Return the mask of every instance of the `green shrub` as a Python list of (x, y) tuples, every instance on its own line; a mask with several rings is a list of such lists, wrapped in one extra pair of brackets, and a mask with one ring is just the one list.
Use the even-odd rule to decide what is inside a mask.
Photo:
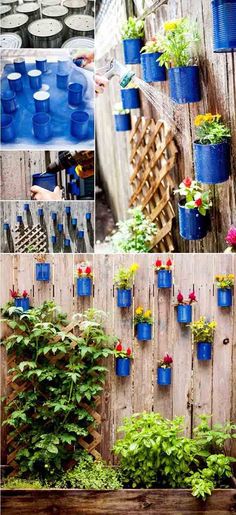
[(8, 479), (4, 482), (3, 487), (5, 489), (40, 489), (45, 488), (39, 480), (24, 480), (26, 479), (12, 477)]
[(114, 490), (122, 488), (122, 483), (118, 472), (112, 467), (101, 461), (94, 461), (90, 455), (83, 455), (76, 466), (71, 470), (67, 471), (55, 485), (58, 488), (71, 488), (84, 489), (107, 490), (107, 489)]
[(146, 217), (140, 207), (136, 207), (128, 210), (130, 218), (124, 221), (120, 221), (117, 223), (118, 231), (111, 237), (111, 241), (116, 252), (127, 253), (131, 253), (135, 252), (140, 253), (148, 253), (150, 250), (152, 241), (154, 237), (158, 231), (156, 224), (151, 221), (149, 217)]
[(136, 39), (143, 38), (144, 36), (144, 22), (143, 20), (139, 20), (133, 17), (129, 17), (129, 19), (127, 20), (123, 26), (122, 31), (122, 39)]

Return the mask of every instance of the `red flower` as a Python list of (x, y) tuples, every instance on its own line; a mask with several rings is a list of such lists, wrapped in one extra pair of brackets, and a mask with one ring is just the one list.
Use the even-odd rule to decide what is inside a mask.
[(86, 266), (85, 273), (89, 275), (90, 273), (91, 275), (91, 267), (88, 266), (87, 268)]
[(28, 293), (25, 289), (22, 294), (22, 295), (24, 298), (28, 297)]
[(172, 260), (169, 258), (166, 263), (166, 266), (170, 267), (171, 265), (172, 267)]
[(10, 294), (13, 299), (17, 297), (18, 296), (18, 292), (14, 290), (11, 290), (10, 288)]
[(186, 177), (183, 182), (186, 187), (188, 188), (190, 187), (192, 183), (192, 179), (190, 177)]
[(177, 298), (177, 300), (179, 303), (183, 302), (184, 298), (181, 292), (179, 291)]
[(156, 263), (156, 267), (161, 267), (162, 265), (162, 261), (161, 260), (157, 260)]
[(131, 348), (129, 347), (128, 347), (126, 352), (127, 354), (127, 356), (131, 356), (132, 352)]
[(189, 294), (189, 298), (191, 301), (192, 302), (196, 301), (196, 296), (194, 292), (192, 292)]
[(200, 198), (196, 200), (195, 203), (196, 206), (199, 207), (202, 205), (202, 199)]
[(83, 272), (82, 268), (78, 268), (78, 274), (82, 274)]
[(163, 360), (164, 364), (168, 364), (169, 365), (173, 363), (173, 361), (172, 357), (167, 354), (166, 353), (166, 357), (165, 355)]
[(122, 344), (119, 342), (116, 346), (116, 351), (121, 352), (122, 350)]

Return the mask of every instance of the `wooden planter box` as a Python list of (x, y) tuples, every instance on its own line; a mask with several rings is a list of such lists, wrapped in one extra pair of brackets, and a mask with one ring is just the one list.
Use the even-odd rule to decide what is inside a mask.
[(225, 490), (221, 489), (215, 490), (210, 498), (205, 502), (193, 498), (189, 490), (172, 489), (148, 490), (129, 490), (107, 491), (83, 490), (57, 490), (53, 489), (47, 490), (6, 490), (2, 489), (2, 515), (111, 515), (135, 515), (141, 513), (151, 515), (231, 515), (236, 512), (236, 490), (231, 489)]

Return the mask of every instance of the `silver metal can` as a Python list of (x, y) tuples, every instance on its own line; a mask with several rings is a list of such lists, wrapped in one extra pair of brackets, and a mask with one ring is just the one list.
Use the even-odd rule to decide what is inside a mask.
[(40, 7), (38, 3), (34, 2), (27, 2), (27, 3), (20, 5), (16, 8), (16, 10), (18, 13), (22, 13), (26, 14), (29, 18), (29, 23), (30, 23), (40, 18)]
[(69, 15), (76, 14), (85, 14), (85, 12), (87, 5), (87, 0), (65, 0), (63, 3), (64, 6), (68, 8), (69, 12)]
[(0, 18), (1, 18), (12, 13), (12, 7), (9, 5), (0, 5)]
[(60, 48), (62, 44), (63, 38), (63, 24), (59, 21), (55, 19), (51, 18), (45, 18), (32, 22), (28, 27), (28, 32), (29, 36), (30, 46), (34, 48)]
[(0, 48), (9, 49), (18, 49), (22, 47), (22, 39), (18, 34), (10, 33), (3, 33), (5, 34), (0, 34)]
[(22, 39), (22, 44), (23, 48), (28, 46), (28, 42), (27, 27), (29, 18), (26, 14), (14, 13), (16, 14), (11, 14), (7, 16), (4, 16), (0, 21), (0, 31), (3, 33), (9, 32), (17, 34), (19, 34)]
[(66, 32), (67, 38), (74, 37), (79, 37), (83, 36), (88, 37), (94, 37), (94, 19), (92, 16), (84, 15), (73, 15), (66, 17), (64, 21), (66, 28)]

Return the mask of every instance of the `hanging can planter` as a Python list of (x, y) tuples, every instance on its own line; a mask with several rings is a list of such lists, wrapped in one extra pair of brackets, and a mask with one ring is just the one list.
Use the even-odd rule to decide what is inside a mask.
[(212, 354), (212, 344), (209, 342), (198, 342), (197, 345), (197, 359), (202, 361), (206, 361), (211, 360)]
[(187, 66), (183, 67), (169, 68), (168, 72), (170, 87), (170, 93), (171, 99), (175, 102), (179, 104), (193, 103), (201, 101), (201, 92), (200, 83), (199, 66)]
[(196, 180), (202, 183), (213, 184), (221, 183), (227, 181), (229, 178), (231, 169), (230, 158), (230, 143), (226, 141), (218, 144), (211, 144), (205, 145), (195, 142), (193, 146), (194, 148), (194, 160), (195, 166)]
[(172, 271), (168, 270), (159, 270), (157, 274), (157, 284), (158, 288), (163, 289), (171, 288), (172, 286)]
[(123, 48), (124, 54), (125, 64), (140, 64), (141, 62), (141, 56), (140, 52), (143, 45), (143, 43), (142, 39), (138, 38), (136, 39), (124, 39), (123, 42)]
[(180, 234), (183, 239), (190, 240), (200, 240), (206, 236), (210, 229), (210, 215), (209, 211), (204, 217), (201, 213), (200, 215), (198, 208), (190, 209), (187, 208), (179, 202), (178, 208), (179, 214), (179, 224)]
[(139, 89), (137, 88), (130, 88), (126, 89), (121, 89), (121, 94), (122, 104), (124, 109), (135, 109), (140, 108), (140, 98)]
[(221, 307), (231, 307), (232, 305), (232, 289), (230, 288), (218, 288), (217, 295), (218, 306)]
[(81, 297), (87, 297), (91, 296), (92, 292), (92, 282), (90, 277), (78, 277), (77, 280), (77, 295)]
[(115, 128), (117, 132), (119, 132), (130, 131), (132, 127), (131, 124), (131, 118), (130, 113), (125, 113), (127, 114), (115, 114)]
[(130, 375), (131, 364), (130, 361), (132, 361), (128, 358), (116, 358), (116, 375), (122, 377), (126, 377)]
[(168, 368), (158, 367), (157, 372), (157, 384), (161, 386), (167, 386), (171, 385), (171, 378), (172, 374), (171, 372), (171, 368)]
[(214, 52), (230, 52), (236, 50), (236, 0), (212, 0), (213, 31), (214, 35), (213, 42), (213, 48)]
[(137, 324), (137, 339), (140, 341), (147, 341), (152, 339), (152, 324), (149, 324), (145, 322), (141, 322)]
[[(47, 173), (43, 174), (37, 173), (32, 175), (32, 184), (35, 185), (39, 186), (46, 189), (53, 192), (57, 185), (57, 179), (56, 174), (52, 173)], [(52, 218), (53, 220), (57, 218)]]
[(14, 300), (16, 308), (17, 307), (19, 307), (23, 309), (23, 311), (28, 311), (30, 307), (29, 298), (30, 297), (16, 297)]
[(49, 281), (50, 279), (50, 263), (36, 263), (36, 281)]
[(177, 321), (180, 323), (188, 324), (192, 322), (192, 305), (186, 304), (179, 304), (177, 307)]
[(158, 61), (159, 58), (162, 54), (158, 52), (153, 52), (155, 53), (148, 52), (150, 53), (145, 53), (141, 54), (142, 76), (143, 80), (148, 83), (155, 82), (159, 82), (166, 81), (167, 79), (165, 66), (161, 66)]
[(121, 308), (128, 308), (130, 307), (132, 303), (131, 294), (131, 289), (122, 289), (118, 288), (117, 291), (117, 306)]

